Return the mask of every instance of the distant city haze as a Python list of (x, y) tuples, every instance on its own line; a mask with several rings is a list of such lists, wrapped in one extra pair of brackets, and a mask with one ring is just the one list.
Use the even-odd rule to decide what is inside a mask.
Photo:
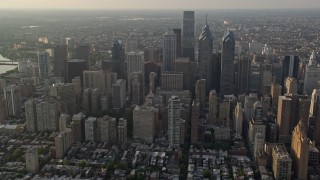
[(281, 9), (304, 8), (320, 8), (320, 0), (0, 0), (0, 9), (101, 9), (168, 9)]

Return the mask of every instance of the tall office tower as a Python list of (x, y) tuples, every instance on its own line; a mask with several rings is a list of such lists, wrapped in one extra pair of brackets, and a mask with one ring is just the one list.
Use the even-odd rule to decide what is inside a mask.
[(95, 88), (91, 90), (91, 111), (92, 113), (96, 113), (100, 112), (100, 95), (101, 93), (99, 89), (97, 88)]
[(271, 65), (268, 61), (263, 64), (262, 65), (262, 72), (261, 76), (262, 74), (261, 91), (262, 95), (265, 95), (270, 94), (271, 84), (273, 79), (272, 70), (272, 63)]
[(218, 102), (216, 90), (211, 90), (209, 94), (209, 123), (211, 124), (218, 125), (217, 121), (218, 121), (217, 115), (218, 107)]
[(132, 104), (141, 105), (144, 101), (144, 80), (143, 76), (141, 72), (134, 72), (130, 78), (131, 86), (131, 93), (130, 91), (131, 96), (131, 100)]
[(263, 107), (261, 102), (260, 101), (256, 101), (253, 106), (254, 108), (254, 114), (253, 118), (258, 119), (262, 119), (263, 117)]
[(259, 154), (261, 154), (264, 150), (265, 136), (260, 133), (256, 133), (255, 135), (254, 144), (254, 154), (253, 152), (255, 160), (258, 158)]
[(7, 117), (7, 111), (6, 104), (6, 100), (0, 96), (0, 123), (3, 124), (4, 124)]
[(39, 77), (43, 79), (49, 78), (48, 77), (48, 67), (49, 55), (48, 53), (44, 51), (45, 52), (39, 52), (38, 55), (38, 61), (39, 73)]
[(315, 142), (316, 146), (319, 146), (320, 144), (320, 130), (319, 132), (320, 126), (320, 93), (320, 89), (314, 89), (312, 95), (311, 100), (310, 111), (309, 116), (314, 118), (315, 120), (314, 127), (313, 139)]
[(278, 106), (278, 101), (280, 95), (281, 97), (282, 87), (281, 85), (276, 83), (272, 83), (271, 86), (271, 90), (272, 106), (273, 108), (277, 108)]
[(285, 84), (286, 94), (298, 95), (297, 94), (299, 93), (297, 92), (298, 86), (297, 81), (296, 79), (291, 77), (287, 77), (285, 80)]
[(248, 92), (250, 68), (251, 66), (251, 60), (249, 60), (248, 56), (241, 56), (238, 61), (237, 66), (238, 72), (237, 70), (236, 81), (236, 93), (239, 94), (243, 94)]
[(292, 158), (291, 160), (291, 158), (289, 153), (288, 153), (284, 144), (274, 144), (272, 148), (272, 169), (274, 174), (274, 178), (277, 180), (291, 180)]
[(298, 179), (308, 179), (307, 175), (308, 169), (308, 163), (309, 147), (309, 143), (310, 139), (307, 136), (307, 128), (306, 124), (302, 123), (302, 121), (299, 121), (298, 125), (295, 127), (292, 133), (291, 151), (291, 155), (293, 160), (293, 164), (294, 168), (295, 176)]
[(76, 96), (75, 85), (71, 83), (66, 84), (60, 83), (56, 83), (58, 84), (53, 84), (53, 85), (49, 87), (49, 95), (59, 99), (60, 101), (60, 108), (61, 112), (66, 113), (72, 115), (77, 112)]
[(153, 72), (151, 72), (149, 76), (149, 92), (153, 93), (154, 94), (155, 93), (156, 85), (157, 77), (157, 73)]
[(117, 128), (118, 136), (118, 140), (119, 144), (123, 144), (127, 142), (127, 120), (123, 118), (120, 118), (118, 124)]
[(145, 69), (144, 53), (142, 52), (128, 52), (130, 53), (126, 53), (127, 67), (127, 68), (128, 92), (131, 92), (131, 79), (132, 73), (137, 72), (141, 72), (144, 78), (145, 71), (144, 67)]
[(178, 91), (183, 90), (183, 73), (181, 72), (166, 71), (161, 73), (161, 90), (168, 91)]
[(38, 174), (39, 168), (39, 160), (38, 149), (36, 148), (31, 148), (33, 149), (28, 149), (25, 155), (26, 163), (26, 168), (27, 172), (36, 174), (37, 172)]
[(199, 99), (201, 109), (204, 109), (206, 106), (206, 79), (201, 79), (196, 82), (195, 95), (197, 99)]
[(183, 74), (183, 89), (186, 90), (190, 90), (190, 91), (194, 89), (193, 87), (195, 79), (193, 72), (193, 64), (190, 60), (189, 58), (181, 57), (180, 57), (175, 60), (175, 71), (178, 72), (182, 72)]
[(249, 141), (251, 145), (254, 143), (255, 137), (257, 133), (260, 133), (263, 138), (264, 139), (265, 139), (266, 133), (266, 125), (263, 120), (258, 119), (250, 118), (248, 134)]
[(112, 99), (113, 109), (120, 109), (124, 107), (126, 103), (126, 81), (123, 79), (118, 79), (112, 86)]
[(118, 143), (117, 128), (117, 122), (116, 118), (112, 118), (108, 120), (110, 121), (109, 124), (109, 142), (113, 144)]
[(136, 106), (133, 112), (133, 138), (149, 143), (153, 143), (154, 138), (155, 136), (156, 116), (156, 111), (154, 107), (150, 106)]
[(181, 124), (180, 116), (181, 106), (180, 99), (176, 96), (171, 96), (173, 97), (169, 98), (168, 105), (168, 137), (169, 145), (172, 147), (180, 147), (180, 122)]
[(18, 115), (22, 112), (21, 103), (21, 97), (20, 90), (19, 86), (15, 85), (10, 85), (6, 87), (5, 86), (3, 93), (4, 91), (4, 97), (6, 102), (7, 116), (14, 116)]
[(285, 56), (284, 61), (283, 59), (282, 72), (282, 84), (280, 85), (284, 86), (285, 78), (288, 77), (292, 77), (297, 79), (298, 78), (298, 74), (299, 64), (300, 61), (298, 56), (291, 55), (289, 56)]
[(92, 141), (92, 142), (96, 141), (96, 137), (97, 125), (97, 118), (93, 117), (88, 117), (85, 121), (85, 141)]
[(68, 55), (68, 50), (66, 45), (59, 45), (54, 47), (54, 75), (55, 77), (59, 77), (63, 78), (66, 83), (67, 80), (67, 69)]
[(206, 79), (206, 89), (207, 87), (206, 92), (209, 92), (213, 87), (212, 83), (213, 81), (213, 77), (212, 73), (213, 71), (212, 67), (213, 53), (213, 37), (210, 28), (206, 21), (206, 24), (203, 29), (199, 37), (199, 42), (198, 61), (198, 78), (201, 79)]
[(183, 19), (182, 38), (182, 56), (185, 57), (189, 57), (191, 61), (194, 61), (195, 59), (195, 54), (194, 50), (195, 44), (195, 15), (194, 11), (184, 11), (183, 14)]
[(86, 117), (85, 114), (81, 113), (80, 113), (73, 115), (72, 120), (72, 121), (74, 128), (74, 142), (83, 142), (84, 140), (85, 125), (85, 121)]
[(109, 123), (112, 118), (113, 117), (108, 116), (104, 116), (100, 118), (98, 118), (97, 123), (97, 141), (102, 142), (109, 142)]
[(234, 94), (234, 62), (235, 44), (235, 40), (233, 32), (229, 30), (225, 35), (222, 40), (222, 44), (221, 63), (221, 68), (220, 87), (220, 93), (223, 97), (223, 95), (227, 95)]
[(244, 109), (244, 114), (246, 119), (253, 118), (254, 116), (254, 104), (258, 99), (257, 94), (253, 93), (249, 93), (251, 94), (245, 96)]
[(90, 56), (91, 50), (90, 45), (86, 44), (87, 45), (80, 45), (76, 46), (75, 53), (75, 55), (76, 59), (80, 59), (85, 60), (86, 68), (88, 70), (90, 70), (91, 67), (89, 66), (91, 65), (90, 62)]
[(125, 51), (123, 42), (121, 40), (117, 40), (113, 43), (112, 52), (112, 62), (114, 62), (114, 68), (117, 73), (119, 77), (120, 78), (124, 79), (125, 77)]
[(48, 130), (54, 132), (59, 131), (59, 122), (60, 112), (59, 103), (54, 101), (41, 101), (43, 102), (39, 102), (36, 104), (37, 122), (37, 129), (39, 132), (43, 132)]
[(71, 83), (74, 84), (75, 90), (76, 103), (79, 104), (80, 104), (80, 100), (82, 93), (81, 95), (82, 88), (81, 90), (81, 85), (82, 81), (81, 81), (80, 77), (76, 77), (72, 79)]
[(71, 83), (73, 78), (74, 79), (76, 77), (80, 77), (82, 83), (83, 81), (83, 72), (89, 70), (87, 67), (87, 61), (83, 59), (72, 59), (68, 61), (68, 80), (67, 82)]
[(197, 144), (198, 142), (198, 129), (199, 123), (200, 107), (200, 103), (199, 99), (194, 99), (192, 104), (192, 108), (191, 123), (191, 144)]
[(277, 121), (278, 132), (279, 138), (279, 142), (282, 143), (290, 143), (291, 140), (290, 129), (292, 118), (292, 107), (293, 101), (292, 103), (292, 98), (288, 96), (279, 96), (278, 104)]
[(216, 125), (216, 126), (220, 126), (229, 127), (230, 119), (230, 101), (229, 101), (225, 99), (219, 104), (219, 120), (217, 124)]
[(83, 74), (83, 88), (98, 88), (103, 92), (105, 92), (107, 87), (106, 80), (106, 76), (104, 72), (102, 71), (84, 71)]
[(83, 104), (83, 109), (85, 113), (90, 113), (91, 111), (91, 88), (87, 88), (83, 90), (82, 102)]
[(54, 138), (55, 150), (55, 158), (58, 159), (62, 159), (66, 153), (72, 145), (74, 143), (72, 138), (72, 134), (73, 132), (69, 130), (67, 130), (60, 133)]
[(162, 63), (162, 53), (163, 51), (161, 46), (163, 45), (156, 45), (154, 46), (149, 46), (145, 48), (144, 49), (144, 54), (145, 62), (151, 62), (159, 64)]
[(36, 101), (35, 99), (31, 99), (25, 102), (25, 113), (27, 128), (27, 132), (33, 133), (37, 132), (37, 122), (36, 105)]
[(260, 63), (256, 62), (253, 60), (251, 64), (250, 70), (249, 81), (249, 92), (254, 92), (260, 94), (261, 90), (261, 82), (262, 78), (261, 69), (262, 67)]
[(178, 28), (174, 28), (176, 29), (173, 29), (173, 33), (175, 34), (176, 38), (176, 57), (182, 57), (182, 29)]
[(66, 131), (67, 129), (68, 124), (71, 122), (71, 118), (70, 115), (66, 114), (61, 114), (59, 120), (59, 131), (60, 133)]
[(239, 102), (238, 102), (235, 109), (234, 116), (235, 116), (234, 119), (234, 126), (235, 126), (234, 128), (236, 132), (237, 133), (242, 134), (243, 120), (244, 116), (243, 118), (243, 113), (242, 104)]
[(316, 56), (315, 52), (313, 51), (311, 56), (310, 57), (309, 63), (306, 68), (305, 72), (304, 83), (304, 91), (303, 89), (304, 94), (308, 94), (309, 95), (311, 94), (313, 90), (318, 88), (318, 83), (320, 75), (320, 69), (317, 65)]
[(172, 32), (166, 32), (163, 36), (163, 57), (162, 66), (161, 70), (164, 71), (174, 71), (175, 67), (176, 51), (176, 35)]

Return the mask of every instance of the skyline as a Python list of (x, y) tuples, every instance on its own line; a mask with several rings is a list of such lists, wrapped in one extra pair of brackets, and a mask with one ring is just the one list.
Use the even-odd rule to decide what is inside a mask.
[(315, 9), (320, 8), (320, 1), (316, 0), (309, 0), (305, 1), (295, 0), (283, 0), (279, 1), (273, 0), (266, 1), (258, 0), (226, 0), (222, 2), (221, 0), (199, 0), (195, 1), (191, 0), (165, 0), (161, 1), (149, 0), (117, 0), (119, 1), (111, 0), (91, 0), (89, 4), (87, 0), (67, 0), (69, 1), (61, 0), (50, 1), (46, 0), (1, 0), (0, 5), (0, 9), (21, 9), (25, 10), (32, 9), (58, 9), (91, 10), (101, 10), (108, 9), (112, 10), (123, 9), (133, 10), (140, 9), (175, 9)]

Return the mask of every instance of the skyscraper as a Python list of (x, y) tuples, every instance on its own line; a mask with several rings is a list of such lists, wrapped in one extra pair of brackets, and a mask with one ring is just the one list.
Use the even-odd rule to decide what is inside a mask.
[(229, 95), (234, 93), (234, 64), (235, 44), (235, 40), (233, 32), (229, 30), (225, 35), (222, 40), (222, 46), (221, 63), (220, 92), (221, 96), (225, 95)]
[(29, 132), (33, 133), (37, 132), (37, 122), (36, 105), (36, 101), (33, 99), (31, 99), (25, 102), (25, 112), (27, 128), (27, 132)]
[(39, 77), (45, 79), (48, 77), (48, 62), (49, 54), (46, 52), (39, 52), (38, 55), (38, 61), (39, 73)]
[(289, 77), (298, 78), (298, 74), (299, 64), (300, 61), (298, 56), (291, 55), (289, 56), (285, 56), (284, 61), (283, 59), (282, 74), (282, 84), (280, 84), (284, 87), (285, 78)]
[(289, 153), (288, 153), (284, 144), (275, 144), (272, 148), (272, 169), (274, 173), (274, 176), (276, 180), (291, 180), (292, 158), (291, 160), (291, 158)]
[(183, 14), (183, 19), (182, 38), (182, 56), (185, 57), (189, 57), (191, 61), (194, 61), (195, 59), (194, 44), (195, 46), (195, 15), (194, 11), (184, 11)]
[(36, 148), (31, 148), (33, 149), (28, 149), (25, 155), (26, 163), (26, 168), (27, 172), (34, 173), (38, 173), (39, 169), (39, 160), (38, 149)]
[(198, 127), (199, 123), (200, 107), (200, 103), (199, 99), (194, 99), (193, 103), (192, 104), (191, 127), (191, 144), (197, 144), (198, 142)]
[(169, 98), (168, 107), (168, 137), (169, 145), (173, 147), (180, 147), (180, 126), (181, 122), (180, 117), (181, 106), (180, 99), (176, 96), (171, 96), (173, 97)]
[(285, 80), (285, 84), (286, 94), (298, 95), (296, 94), (298, 94), (297, 89), (298, 91), (298, 84), (296, 79), (291, 77), (287, 77)]
[(199, 41), (198, 68), (198, 78), (201, 79), (206, 79), (206, 92), (209, 92), (213, 87), (212, 83), (213, 81), (213, 77), (212, 73), (213, 69), (210, 67), (212, 67), (213, 53), (213, 37), (210, 28), (206, 21), (206, 24), (203, 29), (199, 37)]
[(113, 108), (116, 109), (120, 109), (124, 107), (126, 102), (126, 81), (123, 79), (118, 79), (112, 86), (112, 100)]
[(119, 144), (123, 144), (127, 142), (127, 120), (123, 118), (120, 118), (118, 124), (117, 128), (118, 134), (118, 140)]
[(156, 112), (154, 107), (150, 106), (136, 106), (133, 112), (133, 138), (141, 140), (144, 142), (152, 143), (155, 135), (156, 116)]
[(320, 69), (317, 65), (316, 56), (315, 52), (313, 51), (311, 56), (310, 57), (309, 63), (306, 68), (305, 72), (304, 83), (304, 91), (303, 89), (304, 94), (308, 94), (309, 95), (311, 94), (313, 90), (318, 88), (318, 83), (320, 75)]
[(59, 130), (59, 117), (60, 119), (59, 103), (54, 101), (41, 101), (43, 102), (39, 102), (36, 104), (37, 120), (37, 129), (39, 132), (43, 132), (48, 130), (54, 132)]
[(166, 32), (163, 36), (163, 59), (162, 66), (161, 70), (164, 71), (174, 71), (175, 67), (176, 51), (176, 35), (172, 32)]
[(145, 69), (144, 53), (142, 52), (128, 52), (130, 53), (126, 53), (127, 67), (127, 72), (128, 88), (128, 92), (131, 92), (132, 77), (132, 73), (137, 72), (141, 72), (144, 79)]
[(194, 87), (192, 86), (194, 86), (195, 76), (194, 78), (193, 68), (196, 68), (192, 65), (196, 62), (191, 62), (189, 58), (182, 57), (175, 59), (175, 71), (178, 72), (182, 72), (183, 76), (183, 88), (184, 90), (188, 90), (193, 91)]
[(176, 36), (176, 57), (182, 57), (182, 46), (181, 48), (182, 44), (182, 29), (178, 28), (174, 29), (173, 30), (173, 31)]
[(315, 118), (314, 129), (313, 140), (315, 140), (316, 147), (320, 145), (320, 130), (319, 132), (320, 126), (320, 89), (314, 89), (312, 94), (311, 101), (309, 116)]
[(202, 109), (206, 107), (206, 81), (208, 80), (204, 79), (201, 79), (196, 82), (196, 84), (195, 95), (197, 99), (199, 99), (201, 109)]
[(209, 123), (211, 124), (218, 125), (217, 110), (218, 112), (218, 103), (216, 90), (211, 90), (209, 94)]
[(97, 118), (93, 117), (88, 117), (85, 121), (85, 139), (86, 141), (90, 141), (94, 142), (96, 139), (97, 123)]
[(76, 59), (81, 59), (85, 60), (86, 64), (86, 69), (89, 70), (90, 70), (91, 67), (89, 66), (91, 65), (90, 62), (90, 56), (91, 50), (90, 45), (86, 44), (87, 45), (78, 45), (75, 50)]
[(249, 60), (248, 56), (241, 56), (238, 61), (237, 66), (236, 86), (236, 93), (239, 94), (247, 93), (248, 92), (250, 68), (251, 66), (251, 60)]
[(242, 104), (239, 102), (238, 102), (235, 109), (234, 116), (235, 114), (234, 121), (235, 128), (236, 133), (242, 134), (243, 120), (244, 116), (243, 118), (243, 113)]
[(57, 77), (61, 77), (66, 83), (67, 79), (67, 69), (68, 55), (68, 50), (67, 45), (59, 45), (54, 47), (54, 76)]
[(125, 78), (125, 63), (124, 65), (125, 57), (125, 49), (124, 44), (121, 40), (117, 40), (113, 43), (112, 52), (112, 61), (114, 64), (114, 69), (118, 74), (119, 78)]
[(130, 80), (131, 84), (131, 90), (130, 92), (131, 96), (132, 104), (141, 105), (144, 101), (144, 78), (142, 73), (140, 72), (134, 72), (132, 73), (131, 74)]
[(290, 129), (292, 118), (292, 98), (285, 96), (280, 96), (278, 102), (278, 103), (277, 122), (279, 138), (279, 142), (282, 143), (290, 143), (291, 140)]
[(167, 91), (178, 91), (183, 90), (183, 73), (179, 72), (169, 71), (165, 71), (167, 72), (162, 72), (161, 77), (161, 89)]

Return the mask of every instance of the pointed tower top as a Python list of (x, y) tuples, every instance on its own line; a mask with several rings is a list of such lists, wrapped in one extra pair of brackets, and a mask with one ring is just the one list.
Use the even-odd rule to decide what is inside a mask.
[(316, 65), (317, 63), (316, 59), (317, 57), (316, 53), (314, 52), (316, 51), (313, 51), (310, 57), (309, 61), (309, 65)]
[(206, 25), (208, 25), (207, 18), (207, 12), (206, 15)]

